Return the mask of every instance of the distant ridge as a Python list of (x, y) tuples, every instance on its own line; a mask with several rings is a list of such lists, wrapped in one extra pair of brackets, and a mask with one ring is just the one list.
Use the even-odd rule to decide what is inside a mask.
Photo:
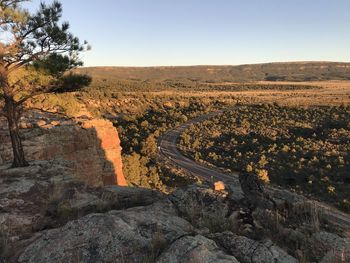
[(332, 80), (350, 80), (350, 63), (336, 62), (274, 62), (276, 63), (252, 64), (233, 66), (204, 65), (206, 66), (170, 66), (148, 67), (89, 67), (77, 69), (79, 73), (86, 73), (98, 78), (113, 79), (146, 80), (151, 81), (180, 80), (184, 80), (208, 82), (234, 82), (265, 81), (309, 81)]

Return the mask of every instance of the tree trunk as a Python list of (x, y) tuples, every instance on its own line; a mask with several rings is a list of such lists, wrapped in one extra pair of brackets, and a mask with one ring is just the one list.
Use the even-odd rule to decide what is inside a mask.
[(21, 140), (19, 133), (18, 122), (18, 115), (17, 106), (15, 100), (14, 101), (13, 97), (8, 96), (5, 96), (5, 112), (9, 127), (9, 131), (11, 139), (13, 151), (13, 155), (14, 159), (12, 164), (12, 168), (19, 167), (25, 167), (29, 165), (25, 158), (24, 152)]

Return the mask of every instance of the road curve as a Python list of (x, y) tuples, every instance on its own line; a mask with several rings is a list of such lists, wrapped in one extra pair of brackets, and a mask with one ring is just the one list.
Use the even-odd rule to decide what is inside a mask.
[(182, 132), (187, 129), (191, 125), (203, 121), (223, 112), (221, 111), (215, 111), (198, 117), (190, 120), (184, 124), (180, 126), (165, 133), (159, 140), (160, 153), (163, 157), (167, 158), (169, 162), (173, 165), (182, 169), (187, 173), (192, 175), (203, 179), (210, 182), (214, 180), (229, 181), (238, 181), (236, 177), (226, 174), (208, 167), (203, 166), (197, 163), (181, 154), (177, 147), (177, 141)]
[[(225, 174), (217, 169), (201, 165), (181, 154), (177, 147), (177, 141), (182, 132), (187, 129), (190, 125), (198, 123), (220, 114), (224, 111), (214, 111), (216, 112), (211, 112), (192, 119), (185, 123), (175, 128), (168, 131), (159, 138), (158, 143), (161, 156), (169, 161), (170, 164), (183, 170), (188, 174), (195, 176), (209, 182), (218, 181), (222, 181), (226, 183), (234, 184), (235, 186), (239, 185), (238, 177), (238, 173)], [(321, 202), (315, 201), (315, 203), (323, 212), (330, 221), (336, 224), (350, 228), (350, 216), (340, 211)], [(268, 187), (272, 192), (279, 188), (272, 187)]]

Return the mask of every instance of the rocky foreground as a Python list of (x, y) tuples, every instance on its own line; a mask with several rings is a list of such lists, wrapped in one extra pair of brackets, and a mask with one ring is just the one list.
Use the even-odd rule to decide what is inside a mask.
[(256, 208), (251, 214), (245, 205), (245, 197), (234, 191), (215, 191), (203, 185), (194, 185), (179, 189), (167, 196), (148, 189), (113, 186), (90, 187), (70, 174), (75, 172), (68, 162), (58, 161), (36, 161), (29, 167), (9, 170), (6, 166), (0, 166), (0, 188), (1, 258), (6, 262), (180, 262), (241, 262), (245, 263), (272, 262), (349, 262), (350, 242), (348, 230), (331, 224), (323, 219), (321, 212), (313, 210), (312, 204), (308, 204), (298, 198), (278, 199), (279, 211), (273, 211)]

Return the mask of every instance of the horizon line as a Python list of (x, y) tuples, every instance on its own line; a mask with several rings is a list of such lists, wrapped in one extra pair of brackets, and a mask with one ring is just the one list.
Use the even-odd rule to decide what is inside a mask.
[(319, 61), (315, 60), (312, 60), (308, 61), (284, 61), (262, 62), (251, 63), (237, 64), (196, 64), (182, 65), (184, 64), (178, 65), (156, 65), (142, 66), (120, 65), (116, 65), (110, 66), (112, 65), (104, 66), (86, 66), (78, 67), (82, 69), (85, 68), (162, 68), (183, 67), (210, 67), (208, 66), (215, 67), (243, 66), (256, 65), (278, 64), (284, 64), (313, 63), (333, 63), (346, 64), (350, 64), (350, 60), (349, 62), (339, 61), (325, 61), (321, 60)]

